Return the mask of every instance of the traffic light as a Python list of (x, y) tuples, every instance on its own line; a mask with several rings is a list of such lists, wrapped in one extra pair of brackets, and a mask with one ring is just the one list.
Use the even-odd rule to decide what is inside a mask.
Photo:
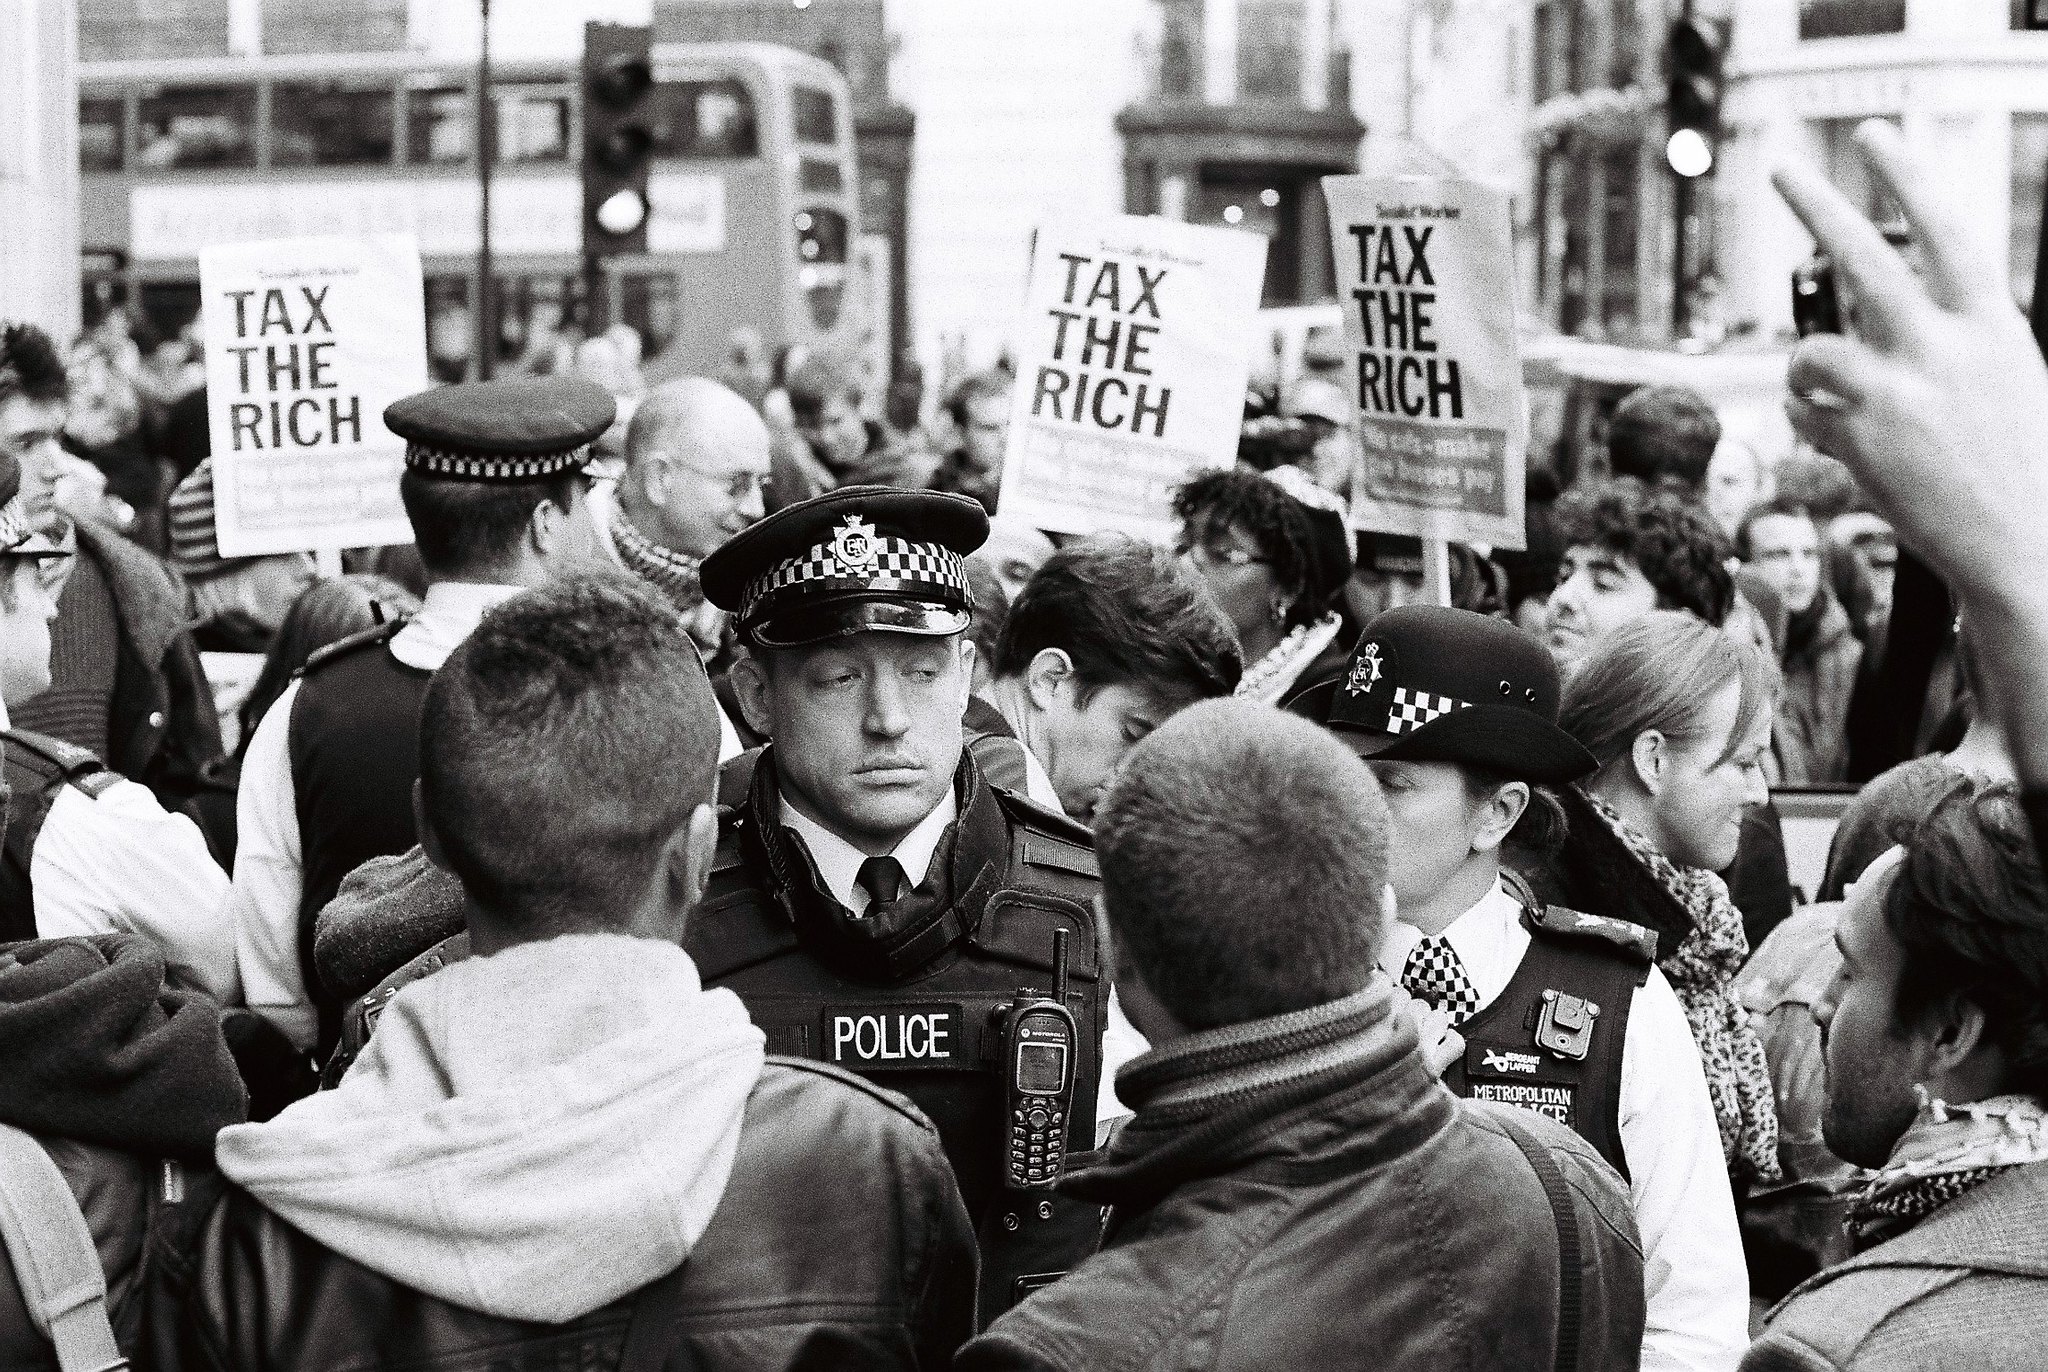
[(1727, 38), (1726, 23), (1683, 17), (1673, 23), (1667, 47), (1668, 103), (1667, 162), (1678, 176), (1692, 179), (1707, 174), (1714, 164), (1724, 80), (1723, 68)]
[(592, 23), (586, 25), (582, 80), (584, 147), (582, 166), (584, 245), (588, 259), (646, 252), (647, 238), (649, 166), (653, 149), (651, 110), (653, 81), (650, 27)]

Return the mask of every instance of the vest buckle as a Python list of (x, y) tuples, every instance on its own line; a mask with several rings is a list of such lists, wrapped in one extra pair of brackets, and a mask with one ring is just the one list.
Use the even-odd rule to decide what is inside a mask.
[(1544, 989), (1535, 1034), (1536, 1045), (1567, 1060), (1582, 1061), (1588, 1056), (1593, 1031), (1601, 1009), (1597, 1003), (1551, 989)]

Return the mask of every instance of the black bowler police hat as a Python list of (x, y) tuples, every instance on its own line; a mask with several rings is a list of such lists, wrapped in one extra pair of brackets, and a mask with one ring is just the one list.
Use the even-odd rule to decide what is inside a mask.
[(711, 603), (734, 614), (742, 640), (765, 649), (797, 647), (873, 630), (936, 637), (965, 631), (975, 605), (963, 560), (988, 538), (988, 517), (978, 501), (958, 495), (874, 486), (845, 487), (786, 508), (739, 533), (705, 559), (700, 570), (703, 589)]
[(383, 414), (388, 429), (406, 442), (405, 464), (409, 469), (442, 478), (487, 482), (535, 480), (582, 468), (591, 460), (590, 445), (610, 427), (616, 416), (616, 402), (603, 388), (577, 378), (551, 377), (437, 386), (392, 403)]
[(1307, 688), (1286, 703), (1289, 710), (1325, 724), (1363, 757), (1409, 761), (1440, 761), (1481, 767), (1531, 782), (1560, 785), (1589, 775), (1598, 767), (1593, 755), (1557, 725), (1562, 680), (1550, 653), (1514, 625), (1469, 611), (1412, 604), (1382, 612), (1364, 630), (1343, 676)]

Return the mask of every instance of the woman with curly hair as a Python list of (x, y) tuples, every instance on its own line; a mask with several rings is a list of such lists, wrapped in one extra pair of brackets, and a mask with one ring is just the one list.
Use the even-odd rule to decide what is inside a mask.
[(1746, 811), (1768, 799), (1762, 765), (1771, 738), (1771, 665), (1754, 649), (1690, 614), (1659, 610), (1607, 632), (1566, 684), (1558, 722), (1600, 765), (1589, 778), (1560, 792), (1569, 820), (1569, 837), (1561, 849), (1527, 873), (1546, 901), (1647, 926), (1657, 935), (1657, 962), (1682, 1003), (1705, 1069), (1727, 1163), (1736, 1187), (1777, 1178), (1777, 1120), (1764, 1051), (1733, 993), (1733, 980), (1750, 954), (1742, 920), (1717, 872), (1732, 863)]
[(1290, 466), (1264, 474), (1243, 467), (1200, 475), (1176, 490), (1172, 511), (1181, 525), (1176, 549), (1201, 575), (1238, 636), (1245, 671), (1235, 694), (1278, 704), (1301, 683), (1314, 681), (1343, 664), (1349, 644), (1335, 600), (1351, 574), (1353, 546), (1339, 502)]

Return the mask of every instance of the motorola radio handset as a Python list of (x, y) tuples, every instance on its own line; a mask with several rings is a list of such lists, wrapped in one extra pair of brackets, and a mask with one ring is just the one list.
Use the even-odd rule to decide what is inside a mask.
[(1074, 1016), (1066, 1006), (1068, 930), (1060, 929), (1054, 933), (1054, 987), (1051, 999), (1040, 997), (1028, 988), (1020, 989), (1009, 1006), (1001, 1009), (1005, 1108), (1008, 1115), (1003, 1163), (1006, 1185), (1013, 1189), (1051, 1188), (1064, 1172), (1066, 1140), (1076, 1077), (1077, 1030)]

